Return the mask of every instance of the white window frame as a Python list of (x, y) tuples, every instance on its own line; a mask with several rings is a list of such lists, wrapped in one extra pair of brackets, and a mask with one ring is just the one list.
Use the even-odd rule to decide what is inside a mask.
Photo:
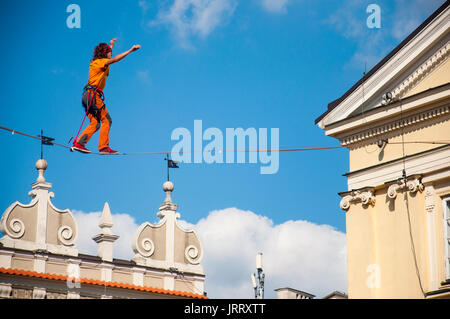
[(444, 221), (443, 219), (444, 229), (444, 235), (445, 265), (446, 275), (445, 279), (450, 281), (450, 226), (450, 197), (447, 197), (443, 199), (443, 213)]

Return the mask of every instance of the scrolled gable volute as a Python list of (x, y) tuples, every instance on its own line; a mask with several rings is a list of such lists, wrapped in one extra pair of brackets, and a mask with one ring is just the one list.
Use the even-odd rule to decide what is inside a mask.
[(48, 166), (45, 160), (41, 159), (36, 162), (36, 168), (39, 174), (36, 182), (32, 184), (32, 190), (27, 194), (33, 198), (29, 204), (23, 204), (16, 201), (5, 210), (0, 221), (0, 229), (4, 235), (0, 240), (4, 247), (18, 248), (26, 250), (42, 250), (54, 253), (73, 256), (78, 256), (78, 251), (74, 244), (78, 234), (78, 230), (76, 221), (69, 209), (61, 210), (55, 207), (51, 201), (55, 194), (49, 191), (53, 185), (45, 180), (44, 173)]

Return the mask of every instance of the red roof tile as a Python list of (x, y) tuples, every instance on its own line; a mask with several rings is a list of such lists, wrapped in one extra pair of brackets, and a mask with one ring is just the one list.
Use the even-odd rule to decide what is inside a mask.
[[(180, 291), (170, 290), (151, 287), (145, 286), (140, 286), (116, 282), (104, 281), (95, 280), (87, 278), (80, 278), (80, 283), (96, 285), (134, 290), (163, 294), (202, 299), (207, 299), (207, 297), (203, 295)], [(31, 271), (27, 271), (18, 269), (8, 268), (0, 268), (0, 274), (6, 274), (22, 276), (64, 281), (68, 279), (68, 275), (58, 275), (47, 273), (42, 273)]]

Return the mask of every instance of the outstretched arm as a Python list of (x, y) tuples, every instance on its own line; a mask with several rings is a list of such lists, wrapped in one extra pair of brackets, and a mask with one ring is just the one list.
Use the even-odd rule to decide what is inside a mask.
[(140, 49), (141, 46), (139, 45), (133, 45), (133, 47), (127, 51), (124, 52), (119, 54), (114, 57), (113, 57), (107, 61), (106, 60), (105, 66), (109, 66), (109, 65), (117, 62), (121, 60), (126, 57), (126, 56), (132, 52), (136, 51), (136, 50)]

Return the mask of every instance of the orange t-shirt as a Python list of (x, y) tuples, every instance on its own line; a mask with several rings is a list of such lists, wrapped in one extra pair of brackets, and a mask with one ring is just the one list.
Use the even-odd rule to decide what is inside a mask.
[(103, 58), (101, 59), (97, 59), (93, 60), (90, 64), (89, 73), (89, 77), (88, 84), (96, 87), (102, 90), (104, 89), (106, 82), (106, 80), (109, 74), (109, 66), (105, 67), (105, 63), (110, 59), (107, 58)]

